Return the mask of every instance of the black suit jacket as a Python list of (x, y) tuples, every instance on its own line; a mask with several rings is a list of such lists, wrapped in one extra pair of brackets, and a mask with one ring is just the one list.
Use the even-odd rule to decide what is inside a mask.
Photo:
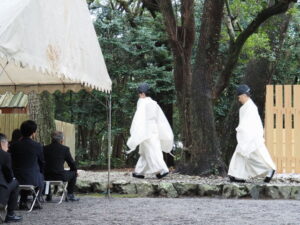
[(32, 185), (42, 187), (43, 185), (43, 181), (44, 159), (43, 150), (42, 145), (35, 141), (30, 138), (22, 138), (21, 140), (15, 143), (11, 146), (10, 151), (12, 159), (13, 170), (16, 177), (20, 184), (28, 185)]
[(76, 172), (77, 170), (75, 162), (72, 157), (70, 152), (69, 147), (63, 145), (57, 142), (54, 142), (49, 145), (45, 146), (44, 147), (45, 168), (45, 174), (46, 178), (48, 177), (52, 177), (58, 179), (64, 179), (64, 163), (67, 162), (68, 166), (69, 166), (71, 171), (75, 171)]
[(11, 163), (11, 158), (10, 154), (6, 152), (1, 149), (0, 150), (0, 186), (7, 188), (7, 184), (11, 182), (12, 181), (14, 176), (13, 173)]

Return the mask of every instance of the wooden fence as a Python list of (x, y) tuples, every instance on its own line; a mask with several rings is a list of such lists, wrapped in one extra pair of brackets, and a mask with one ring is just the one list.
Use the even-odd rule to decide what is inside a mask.
[(266, 89), (266, 99), (265, 122), (265, 132), (266, 144), (277, 167), (277, 173), (300, 173), (300, 85), (268, 85)]
[(15, 129), (19, 128), (21, 123), (24, 121), (29, 119), (29, 115), (27, 114), (0, 114), (0, 132), (6, 134), (9, 140), (11, 140), (11, 135), (14, 129)]
[(64, 134), (64, 144), (70, 148), (71, 153), (74, 158), (75, 156), (75, 125), (70, 123), (68, 123), (61, 121), (55, 120), (56, 128), (58, 131), (62, 131)]
[[(9, 140), (11, 139), (11, 135), (14, 129), (15, 129), (19, 128), (22, 122), (29, 119), (29, 115), (27, 114), (0, 114), (0, 133), (2, 133), (6, 134)], [(67, 145), (70, 149), (71, 153), (74, 158), (75, 154), (75, 125), (73, 124), (68, 123), (56, 120), (55, 119), (56, 129), (63, 132), (65, 137), (65, 145)]]

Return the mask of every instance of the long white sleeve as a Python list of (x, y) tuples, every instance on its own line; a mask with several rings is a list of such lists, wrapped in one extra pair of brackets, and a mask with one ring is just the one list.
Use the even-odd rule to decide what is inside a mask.
[(133, 119), (130, 130), (130, 137), (127, 142), (127, 145), (131, 150), (136, 149), (137, 146), (149, 137), (149, 132), (147, 131), (146, 122), (146, 102), (141, 99), (138, 101), (137, 108), (137, 109), (133, 118)]

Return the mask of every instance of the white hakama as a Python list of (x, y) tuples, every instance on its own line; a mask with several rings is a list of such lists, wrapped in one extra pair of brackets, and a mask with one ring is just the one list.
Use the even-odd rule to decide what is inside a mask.
[(240, 109), (239, 114), (239, 124), (236, 129), (237, 133), (237, 140), (238, 144), (232, 157), (229, 168), (228, 175), (232, 176), (239, 179), (247, 179), (259, 176), (265, 176), (271, 172), (272, 170), (276, 170), (276, 167), (265, 145), (264, 132), (261, 120), (256, 106), (250, 98)]
[(163, 158), (163, 151), (168, 153), (172, 150), (173, 144), (173, 133), (171, 128), (164, 114), (158, 104), (153, 100), (149, 96), (145, 98), (140, 98), (138, 101), (136, 113), (135, 113), (130, 130), (130, 137), (127, 142), (128, 147), (132, 150), (136, 149), (137, 146), (139, 146), (139, 151), (140, 157), (138, 161), (135, 169), (135, 173), (140, 175), (151, 174), (164, 173), (169, 172), (168, 168)]

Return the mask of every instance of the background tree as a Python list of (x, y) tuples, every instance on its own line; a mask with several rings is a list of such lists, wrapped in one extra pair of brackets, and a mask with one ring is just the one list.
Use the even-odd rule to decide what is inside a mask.
[(28, 97), (29, 99), (29, 109), (30, 119), (35, 121), (36, 122), (38, 126), (36, 138), (37, 141), (44, 145), (52, 143), (51, 142), (51, 134), (55, 129), (54, 112), (55, 108), (55, 104), (53, 100), (53, 96), (49, 93), (48, 92), (44, 92), (40, 94), (38, 94), (31, 92)]

